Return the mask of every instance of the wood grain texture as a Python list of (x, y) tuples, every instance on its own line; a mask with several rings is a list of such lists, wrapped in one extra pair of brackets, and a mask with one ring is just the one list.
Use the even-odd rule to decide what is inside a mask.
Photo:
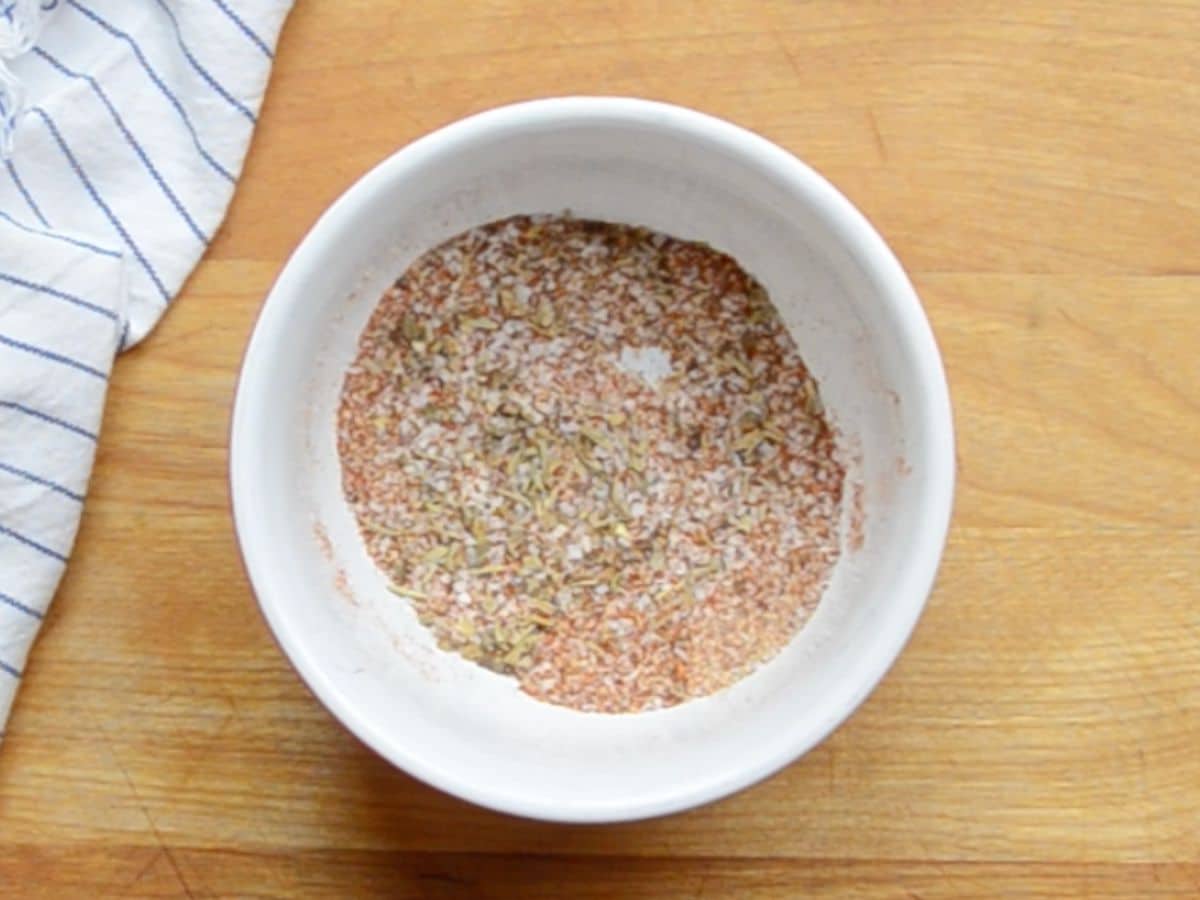
[[(385, 3), (368, 0), (303, 0), (289, 22), (245, 177), (225, 227), (160, 330), (117, 365), (82, 533), (0, 752), (0, 896), (520, 897), (1193, 898), (1200, 896), (1200, 126), (1200, 5), (1194, 2), (773, 0)], [(668, 819), (611, 828), (565, 828), (509, 819), (454, 801), (396, 772), (346, 734), (304, 690), (267, 634), (240, 568), (229, 521), (225, 468), (229, 410), (240, 357), (261, 300), (284, 259), (325, 206), (359, 174), (403, 143), (465, 114), (519, 98), (575, 92), (645, 95), (695, 106), (747, 125), (788, 147), (830, 177), (876, 222), (912, 272), (946, 357), (959, 431), (960, 483), (954, 527), (938, 586), (910, 648), (864, 708), (826, 743), (771, 780), (720, 804)]]

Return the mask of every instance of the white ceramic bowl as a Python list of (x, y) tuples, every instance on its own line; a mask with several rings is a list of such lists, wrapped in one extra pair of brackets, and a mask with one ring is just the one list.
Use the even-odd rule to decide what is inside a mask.
[[(291, 662), (319, 699), (356, 735), (401, 769), (456, 796), (499, 810), (552, 821), (625, 821), (680, 810), (733, 793), (783, 767), (822, 740), (863, 701), (901, 651), (926, 601), (942, 551), (951, 509), (954, 469), (951, 410), (939, 353), (912, 285), (882, 239), (840, 193), (792, 155), (752, 133), (694, 111), (633, 99), (565, 98), (507, 106), (451, 125), (400, 150), (360, 180), (322, 217), (290, 259), (266, 301), (245, 356), (231, 429), (231, 476), (234, 516), (245, 563), (265, 617)], [(565, 211), (581, 216), (642, 225), (727, 250), (765, 285), (818, 379), (849, 467), (845, 534), (851, 531), (855, 494), (861, 495), (861, 547), (849, 540), (818, 612), (785, 651), (748, 678), (721, 693), (663, 711), (619, 716), (580, 713), (531, 700), (506, 679), (440, 650), (369, 560), (342, 494), (333, 425), (341, 381), (363, 327), (382, 290), (421, 252), (470, 227), (516, 213)]]

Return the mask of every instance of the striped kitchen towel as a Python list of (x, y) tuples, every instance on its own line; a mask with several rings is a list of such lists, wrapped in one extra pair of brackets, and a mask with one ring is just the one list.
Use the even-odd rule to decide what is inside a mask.
[(205, 250), (225, 213), (246, 153), (271, 66), (275, 41), (292, 0), (0, 0), (0, 738), (32, 645), (72, 548), (93, 461), (109, 374), (116, 353), (139, 342), (151, 330)]

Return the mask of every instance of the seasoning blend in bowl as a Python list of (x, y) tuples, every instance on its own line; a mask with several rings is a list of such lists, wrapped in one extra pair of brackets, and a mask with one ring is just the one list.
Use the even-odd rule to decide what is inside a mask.
[(662, 708), (717, 691), (749, 673), (788, 643), (814, 610), (839, 551), (838, 526), (844, 476), (814, 383), (763, 288), (728, 255), (641, 228), (561, 217), (516, 216), (467, 231), (421, 256), (387, 292), (370, 319), (344, 383), (337, 420), (344, 487), (371, 555), (441, 646), (517, 680), (528, 695), (579, 710), (618, 713)]
[(620, 822), (683, 810), (729, 795), (781, 769), (824, 739), (863, 702), (902, 650), (927, 600), (944, 544), (954, 487), (953, 425), (941, 359), (914, 289), (880, 235), (831, 185), (785, 150), (739, 127), (690, 110), (639, 99), (574, 97), (520, 104), (469, 117), (406, 146), (361, 179), (323, 215), (291, 257), (267, 299), (245, 355), (231, 426), (231, 496), (239, 545), (262, 612), (281, 648), (314, 694), (349, 730), (400, 769), (458, 797), (511, 814), (567, 822)]

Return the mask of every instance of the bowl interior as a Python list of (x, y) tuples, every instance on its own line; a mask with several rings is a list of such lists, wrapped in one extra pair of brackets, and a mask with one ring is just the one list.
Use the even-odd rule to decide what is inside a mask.
[[(937, 353), (909, 284), (880, 240), (839, 195), (790, 156), (746, 132), (694, 113), (636, 101), (562, 100), (510, 108), (465, 121), (412, 145), (368, 175), (326, 214), (289, 263), (268, 300), (247, 354), (234, 419), (232, 458), (235, 513), (246, 562), (262, 607), (282, 646), (319, 697), (360, 737), (410, 773), (475, 802), (517, 813), (562, 820), (613, 820), (671, 811), (721, 795), (768, 774), (820, 740), (859, 703), (898, 653), (924, 603), (944, 537), (950, 490), (949, 414)], [(620, 716), (585, 714), (533, 701), (510, 681), (440, 650), (370, 561), (342, 495), (333, 426), (341, 379), (380, 292), (421, 252), (469, 227), (516, 213), (567, 211), (577, 216), (642, 225), (728, 251), (765, 285), (821, 385), (848, 469), (844, 553), (817, 614), (784, 652), (747, 679), (717, 695), (664, 711)]]

